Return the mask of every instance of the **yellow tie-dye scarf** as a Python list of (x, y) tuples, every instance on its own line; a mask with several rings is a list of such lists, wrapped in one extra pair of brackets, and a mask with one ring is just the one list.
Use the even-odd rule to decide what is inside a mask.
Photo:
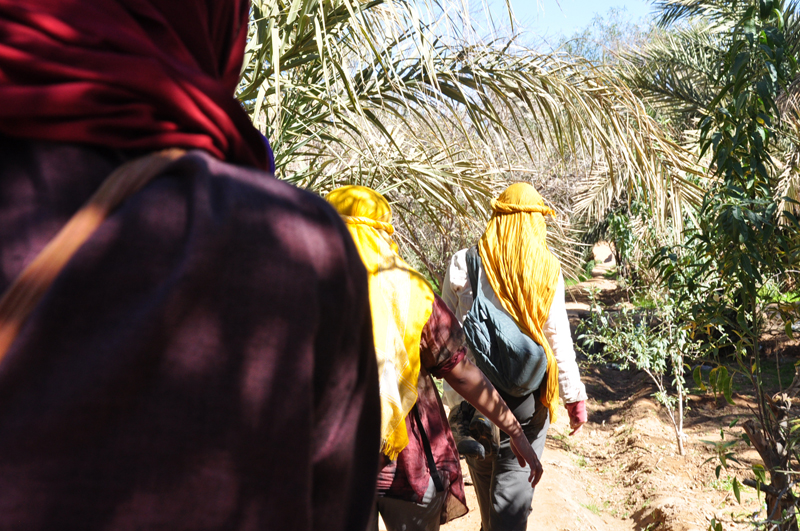
[(394, 460), (409, 442), (404, 419), (417, 400), (417, 384), (420, 368), (419, 350), (421, 333), (431, 314), (434, 294), (426, 280), (399, 256), (397, 247), (391, 236), (394, 230), (391, 224), (391, 207), (382, 195), (366, 187), (348, 186), (330, 192), (326, 198), (338, 211), (347, 225), (369, 275), (369, 290), (374, 339), (379, 371), (382, 415), (382, 452)]
[(528, 183), (517, 183), (510, 186), (496, 199), (492, 201), (493, 215), (478, 245), (483, 267), (489, 282), (502, 304), (520, 328), (544, 348), (547, 358), (547, 376), (541, 391), (540, 401), (550, 410), (551, 422), (555, 422), (558, 399), (558, 372), (555, 357), (543, 330), (555, 292), (560, 272), (560, 263), (547, 247), (545, 239), (546, 233), (545, 215), (555, 213), (546, 206), (540, 194)]

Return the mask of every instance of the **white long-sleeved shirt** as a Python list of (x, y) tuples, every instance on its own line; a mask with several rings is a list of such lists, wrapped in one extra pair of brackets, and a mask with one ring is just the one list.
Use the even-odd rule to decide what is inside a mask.
[[(547, 340), (551, 347), (558, 365), (560, 394), (565, 404), (587, 400), (585, 387), (581, 380), (575, 354), (565, 302), (565, 292), (563, 276), (559, 274), (558, 284), (543, 331)], [(462, 249), (452, 256), (442, 287), (442, 299), (462, 324), (473, 302), (472, 288), (469, 281), (466, 259), (467, 249)], [(487, 301), (508, 315), (508, 313), (494, 292), (482, 267), (479, 272), (481, 288)], [(463, 399), (444, 381), (444, 401), (451, 408)], [(472, 352), (468, 349), (468, 356), (475, 361)]]

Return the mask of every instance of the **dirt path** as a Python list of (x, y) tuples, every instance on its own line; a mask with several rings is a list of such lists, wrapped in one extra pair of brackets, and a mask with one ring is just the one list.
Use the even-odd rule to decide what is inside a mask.
[[(732, 477), (749, 477), (750, 464), (759, 460), (755, 452), (741, 444), (736, 450), (741, 463), (721, 472), (718, 479), (715, 473), (716, 461), (711, 447), (703, 441), (720, 441), (720, 430), (725, 429), (727, 439), (738, 437), (742, 430), (728, 427), (733, 419), (747, 415), (750, 404), (744, 397), (735, 396), (736, 406), (727, 406), (710, 396), (692, 396), (687, 420), (687, 456), (677, 456), (674, 433), (662, 408), (649, 397), (653, 391), (644, 374), (591, 367), (584, 376), (590, 398), (588, 403), (589, 421), (582, 432), (574, 437), (568, 437), (568, 421), (565, 414), (550, 428), (543, 462), (545, 473), (534, 497), (534, 508), (527, 530), (583, 531), (706, 531), (711, 517), (722, 522), (725, 530), (749, 530), (748, 516), (759, 510), (760, 503), (752, 489), (743, 488), (741, 505), (736, 502), (732, 490)], [(442, 527), (443, 531), (479, 531), (480, 520), (473, 488), (467, 485), (467, 498), (471, 513)]]
[[(567, 437), (568, 429), (568, 421), (565, 414), (550, 429), (548, 435), (549, 440), (542, 459), (545, 472), (534, 496), (533, 511), (528, 524), (528, 530), (579, 531), (631, 531), (636, 529), (632, 521), (615, 517), (602, 509), (602, 502), (598, 495), (603, 486), (596, 481), (595, 475), (585, 469), (588, 465), (586, 459), (564, 448), (558, 439)], [(467, 499), (470, 512), (464, 517), (442, 527), (442, 531), (476, 531), (480, 529), (480, 517), (473, 487), (467, 485)], [(585, 433), (575, 436), (579, 439), (589, 436)], [(464, 473), (469, 474), (465, 464), (461, 467)]]
[[(751, 488), (742, 490), (742, 505), (736, 502), (732, 489), (732, 477), (751, 477), (750, 465), (758, 460), (757, 454), (742, 444), (735, 449), (740, 462), (716, 475), (717, 460), (710, 445), (702, 441), (719, 441), (723, 429), (727, 441), (741, 434), (739, 427), (728, 428), (734, 418), (747, 416), (752, 406), (745, 397), (735, 396), (736, 406), (730, 406), (707, 395), (691, 396), (686, 418), (686, 456), (677, 456), (674, 431), (662, 407), (650, 397), (654, 390), (645, 374), (600, 367), (583, 367), (582, 378), (587, 387), (589, 420), (580, 434), (569, 438), (566, 412), (551, 426), (543, 459), (544, 475), (535, 495), (528, 530), (563, 531), (706, 531), (712, 517), (723, 523), (724, 530), (749, 530), (748, 517), (759, 510), (760, 502)], [(619, 296), (617, 284), (606, 276), (615, 265), (609, 248), (601, 246), (595, 249), (596, 266), (591, 280), (568, 289), (567, 304), (572, 322), (582, 318), (589, 309), (586, 289), (590, 286), (600, 290), (600, 298), (614, 299)], [(470, 513), (442, 527), (443, 531), (479, 531), (480, 523), (474, 489), (467, 485), (467, 497)]]

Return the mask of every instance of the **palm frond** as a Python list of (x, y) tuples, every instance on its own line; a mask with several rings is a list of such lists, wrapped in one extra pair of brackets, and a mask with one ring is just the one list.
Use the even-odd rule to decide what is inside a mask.
[(717, 79), (718, 65), (724, 53), (723, 38), (700, 23), (694, 23), (676, 30), (655, 32), (645, 46), (627, 53), (618, 67), (621, 77), (650, 105), (670, 122), (675, 128), (682, 129), (691, 119), (700, 117), (721, 88)]
[(735, 20), (737, 13), (746, 9), (749, 0), (657, 0), (652, 3), (655, 11), (660, 12), (657, 23), (662, 27), (667, 27), (688, 19), (701, 18), (712, 24), (726, 24), (731, 20)]
[[(437, 227), (443, 214), (455, 213), (481, 219), (487, 215), (488, 199), (511, 180), (530, 179), (537, 171), (538, 151), (551, 148), (565, 163), (578, 152), (613, 183), (613, 190), (652, 202), (661, 219), (683, 216), (699, 202), (700, 191), (686, 175), (700, 175), (692, 154), (673, 141), (632, 90), (593, 65), (557, 54), (542, 54), (518, 45), (513, 38), (481, 41), (469, 27), (458, 26), (467, 18), (447, 2), (399, 0), (259, 0), (254, 0), (248, 54), (238, 97), (274, 146), (279, 177), (320, 192), (345, 183), (363, 183), (386, 193), (396, 204), (410, 196), (425, 207), (419, 212)], [(574, 213), (583, 215), (598, 211), (577, 209)]]
[(791, 149), (784, 153), (783, 160), (780, 161), (779, 170), (776, 187), (776, 194), (779, 199), (778, 207), (780, 212), (788, 210), (796, 215), (800, 213), (800, 149), (797, 144), (794, 144)]

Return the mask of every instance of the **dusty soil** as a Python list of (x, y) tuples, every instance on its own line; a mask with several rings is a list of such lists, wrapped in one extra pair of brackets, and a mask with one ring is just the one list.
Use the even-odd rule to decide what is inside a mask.
[[(701, 441), (720, 441), (720, 430), (724, 428), (726, 440), (742, 434), (738, 427), (729, 428), (732, 419), (749, 415), (750, 402), (744, 397), (734, 396), (735, 406), (727, 405), (721, 398), (716, 402), (712, 396), (692, 396), (686, 419), (686, 456), (678, 456), (674, 432), (663, 408), (650, 397), (653, 391), (645, 374), (594, 367), (585, 369), (583, 378), (590, 398), (588, 403), (589, 421), (578, 435), (569, 438), (568, 421), (564, 413), (550, 429), (543, 459), (545, 473), (534, 497), (534, 510), (528, 525), (528, 530), (593, 531), (705, 531), (712, 516), (723, 523), (725, 530), (748, 529), (748, 516), (759, 510), (760, 505), (754, 490), (747, 488), (742, 489), (742, 504), (737, 503), (732, 490), (732, 477), (750, 477), (750, 464), (758, 461), (758, 455), (743, 444), (736, 449), (740, 464), (734, 463), (717, 478), (715, 472), (717, 462), (712, 446)], [(467, 486), (469, 512), (466, 516), (443, 526), (443, 531), (476, 531), (480, 529), (480, 520), (473, 489)]]
[[(715, 470), (719, 462), (712, 445), (702, 441), (719, 442), (723, 432), (726, 440), (737, 439), (743, 431), (738, 426), (730, 427), (734, 419), (750, 417), (754, 403), (747, 397), (734, 394), (734, 407), (708, 394), (691, 395), (685, 420), (686, 456), (678, 456), (674, 430), (665, 410), (651, 397), (655, 389), (645, 373), (583, 366), (582, 378), (587, 387), (589, 420), (580, 433), (570, 438), (566, 411), (551, 425), (543, 458), (544, 476), (535, 493), (528, 530), (577, 531), (706, 531), (712, 517), (721, 522), (726, 530), (748, 530), (750, 516), (760, 511), (761, 503), (753, 489), (743, 487), (740, 505), (733, 494), (732, 478), (752, 477), (751, 464), (760, 462), (758, 454), (742, 442), (733, 448), (740, 463), (732, 463), (717, 476)], [(589, 311), (586, 289), (589, 285), (599, 289), (601, 298), (613, 300), (619, 297), (619, 287), (605, 275), (615, 265), (608, 247), (595, 249), (596, 267), (591, 280), (567, 290), (568, 311), (573, 322)], [(480, 519), (474, 492), (467, 479), (468, 514), (442, 527), (443, 531), (479, 531)], [(795, 344), (784, 345), (776, 338), (775, 350), (794, 355)], [(465, 478), (469, 472), (462, 460)]]

